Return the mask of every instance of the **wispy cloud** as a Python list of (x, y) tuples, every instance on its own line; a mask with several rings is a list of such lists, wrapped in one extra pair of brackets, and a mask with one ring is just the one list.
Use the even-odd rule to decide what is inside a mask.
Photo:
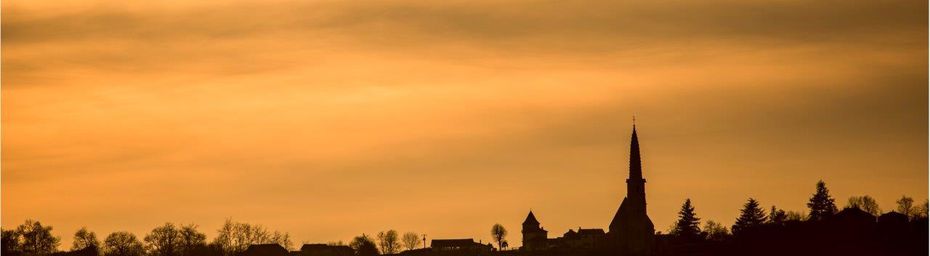
[[(609, 2), (519, 1), (507, 2), (445, 1), (312, 2), (286, 1), (213, 4), (173, 2), (143, 3), (109, 2), (92, 3), (3, 2), (3, 223), (7, 228), (29, 217), (38, 218), (65, 233), (84, 225), (101, 232), (128, 229), (140, 235), (162, 221), (196, 222), (210, 231), (228, 216), (291, 231), (299, 240), (330, 241), (389, 228), (427, 232), (434, 237), (469, 236), (486, 239), (488, 225), (498, 222), (515, 228), (528, 208), (536, 209), (550, 230), (605, 225), (622, 197), (630, 114), (640, 115), (651, 215), (659, 228), (672, 221), (681, 199), (688, 196), (700, 205), (702, 218), (726, 222), (735, 217), (738, 206), (748, 195), (789, 209), (802, 208), (806, 190), (771, 192), (783, 187), (811, 186), (824, 177), (838, 197), (868, 192), (887, 205), (903, 193), (926, 197), (927, 63), (927, 1), (689, 1)], [(486, 207), (502, 205), (501, 212), (485, 212)], [(726, 195), (716, 192), (720, 185), (731, 190)]]

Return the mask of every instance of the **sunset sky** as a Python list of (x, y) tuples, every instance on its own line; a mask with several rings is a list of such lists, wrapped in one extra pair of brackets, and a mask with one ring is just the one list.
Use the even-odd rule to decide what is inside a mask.
[(101, 238), (114, 231), (128, 230), (141, 237), (163, 222), (198, 224), (211, 241), (226, 218), (289, 232), (296, 242), (348, 241), (356, 235), (390, 229), (426, 233), (429, 238), (472, 238), (490, 242), (490, 226), (499, 222), (510, 230), (510, 245), (520, 246), (519, 225), (531, 208), (553, 238), (572, 228), (607, 228), (626, 191), (631, 118), (635, 113), (643, 160), (649, 214), (658, 230), (666, 232), (686, 197), (693, 201), (699, 218), (732, 224), (746, 199), (753, 196), (764, 205), (802, 212), (819, 179), (823, 179), (841, 208), (852, 195), (873, 195), (884, 211), (893, 210), (895, 199), (907, 194), (922, 204), (928, 196), (928, 4), (926, 0), (620, 1), (303, 1), (289, 0), (199, 1), (14, 0), (2, 2), (2, 225), (12, 229), (30, 217), (52, 226), (67, 250), (75, 230), (85, 225)]

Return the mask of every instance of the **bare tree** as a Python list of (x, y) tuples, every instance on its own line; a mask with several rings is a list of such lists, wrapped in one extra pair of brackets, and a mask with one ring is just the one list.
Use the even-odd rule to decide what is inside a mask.
[(923, 218), (927, 218), (930, 217), (930, 199), (927, 199), (921, 206), (920, 211), (921, 215)]
[(197, 228), (198, 226), (194, 224), (190, 224), (181, 227), (178, 234), (179, 236), (179, 253), (182, 255), (196, 255), (198, 251), (199, 251), (206, 246), (206, 235), (198, 231)]
[(284, 233), (276, 231), (270, 232), (265, 228), (260, 225), (253, 225), (246, 223), (235, 222), (228, 218), (223, 226), (217, 231), (217, 237), (213, 240), (213, 245), (222, 250), (225, 255), (235, 255), (244, 251), (251, 245), (256, 244), (277, 243), (289, 250), (292, 249), (293, 243), (288, 233)]
[(507, 234), (507, 230), (500, 224), (495, 224), (492, 226), (491, 233), (492, 237), (494, 241), (498, 243), (498, 247), (499, 249), (503, 249), (503, 243), (505, 238)]
[(806, 221), (808, 218), (808, 216), (802, 212), (794, 211), (787, 211), (785, 215), (785, 221)]
[(871, 214), (874, 216), (877, 216), (881, 214), (881, 210), (878, 205), (875, 199), (867, 195), (862, 196), (854, 196), (850, 197), (847, 204), (846, 208), (856, 208)]
[(354, 238), (348, 245), (354, 250), (356, 256), (375, 256), (379, 255), (378, 249), (374, 242), (371, 238), (364, 234), (361, 235)]
[(39, 255), (50, 254), (56, 251), (59, 244), (59, 238), (51, 234), (52, 226), (43, 226), (39, 221), (29, 220), (25, 220), (25, 223), (17, 227), (15, 232), (19, 235), (20, 239), (21, 252), (28, 255)]
[(143, 239), (146, 245), (146, 250), (148, 251), (148, 255), (153, 256), (175, 256), (180, 254), (181, 244), (181, 238), (179, 230), (173, 223), (165, 223), (164, 225), (156, 227), (147, 235)]
[(705, 224), (703, 228), (703, 232), (702, 232), (707, 240), (720, 241), (724, 240), (729, 234), (727, 228), (720, 223), (716, 222), (712, 220), (708, 220)]
[(769, 211), (768, 219), (768, 223), (777, 224), (781, 224), (786, 220), (787, 216), (785, 211), (781, 209), (777, 209), (774, 205), (770, 208), (772, 209)]
[(107, 236), (104, 242), (104, 256), (142, 256), (144, 253), (144, 248), (142, 243), (138, 240), (134, 234), (127, 232), (114, 232)]
[(421, 240), (420, 242), (420, 237), (417, 233), (411, 232), (407, 232), (402, 236), (402, 240), (404, 248), (407, 250), (411, 250), (415, 249), (420, 246)]
[(274, 231), (271, 236), (271, 241), (280, 245), (286, 249), (288, 250), (292, 250), (293, 248), (293, 242), (292, 242), (288, 233), (283, 233), (278, 231)]
[(385, 232), (379, 232), (377, 236), (379, 246), (383, 254), (393, 254), (397, 252), (400, 247), (399, 237), (397, 231), (393, 230), (389, 230)]
[(74, 234), (74, 238), (73, 243), (71, 250), (74, 251), (83, 249), (91, 246), (99, 248), (100, 244), (96, 237), (95, 232), (88, 231), (86, 227), (83, 227)]
[(896, 201), (897, 205), (897, 212), (905, 215), (911, 218), (917, 215), (917, 209), (913, 204), (914, 200), (910, 197), (904, 196), (902, 196), (902, 198)]

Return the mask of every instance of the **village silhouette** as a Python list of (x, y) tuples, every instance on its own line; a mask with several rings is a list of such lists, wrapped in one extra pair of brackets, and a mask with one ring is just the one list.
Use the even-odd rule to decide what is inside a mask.
[(87, 256), (339, 256), (369, 256), (386, 255), (409, 256), (582, 256), (711, 255), (928, 255), (928, 206), (926, 201), (918, 207), (910, 197), (902, 197), (894, 211), (882, 212), (873, 198), (866, 196), (852, 197), (840, 211), (823, 181), (816, 182), (816, 189), (808, 203), (809, 213), (787, 212), (773, 206), (766, 211), (753, 197), (748, 199), (734, 225), (728, 228), (711, 220), (702, 224), (689, 198), (685, 201), (679, 213), (679, 219), (669, 233), (657, 232), (647, 213), (646, 191), (635, 123), (630, 142), (629, 170), (626, 195), (606, 230), (599, 228), (569, 230), (558, 237), (551, 236), (535, 213), (530, 211), (521, 225), (522, 246), (514, 249), (508, 245), (508, 230), (500, 224), (494, 224), (490, 230), (494, 243), (484, 243), (470, 239), (431, 239), (428, 244), (425, 235), (414, 233), (400, 234), (392, 229), (373, 235), (362, 234), (346, 244), (340, 242), (332, 243), (304, 244), (296, 249), (288, 234), (265, 229), (261, 226), (227, 220), (211, 243), (193, 224), (180, 226), (168, 223), (157, 227), (141, 238), (129, 232), (113, 232), (100, 242), (94, 233), (83, 228), (75, 232), (71, 251), (58, 252), (59, 239), (51, 234), (52, 227), (30, 219), (15, 229), (2, 231), (2, 256), (62, 255)]

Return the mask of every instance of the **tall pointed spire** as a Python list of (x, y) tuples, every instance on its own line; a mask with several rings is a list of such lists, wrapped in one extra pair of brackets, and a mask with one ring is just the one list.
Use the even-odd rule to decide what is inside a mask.
[(635, 122), (635, 115), (634, 120), (632, 133), (631, 138), (629, 166), (629, 178), (628, 182), (631, 180), (635, 181), (642, 180), (642, 169), (640, 153), (638, 139), (636, 131)]
[(629, 176), (626, 180), (627, 190), (626, 196), (623, 200), (609, 227), (608, 237), (613, 241), (614, 246), (621, 251), (623, 255), (648, 255), (651, 247), (654, 241), (654, 227), (646, 212), (645, 185), (645, 179), (643, 179), (641, 159), (638, 138), (635, 125), (635, 115), (630, 145), (629, 166)]

